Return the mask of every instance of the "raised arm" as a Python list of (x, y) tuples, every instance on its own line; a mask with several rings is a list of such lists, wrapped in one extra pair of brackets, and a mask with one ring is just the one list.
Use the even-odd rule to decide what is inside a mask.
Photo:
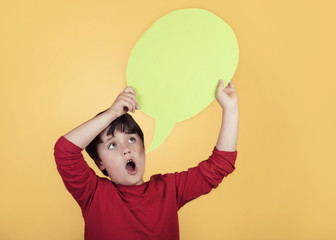
[(220, 81), (217, 88), (216, 95), (216, 99), (222, 108), (223, 109), (222, 124), (216, 146), (213, 151), (211, 156), (206, 160), (199, 163), (197, 167), (191, 168), (184, 172), (174, 174), (177, 194), (176, 193), (178, 209), (180, 208), (190, 201), (211, 191), (211, 189), (216, 188), (226, 176), (234, 171), (235, 167), (235, 163), (237, 156), (237, 152), (236, 148), (237, 144), (238, 126), (238, 98), (232, 83), (231, 81), (225, 89), (223, 89), (223, 81)]
[(126, 87), (124, 91), (120, 93), (110, 108), (103, 113), (87, 121), (66, 134), (63, 136), (67, 139), (79, 147), (83, 149), (88, 146), (89, 143), (101, 132), (115, 119), (129, 111), (135, 112), (135, 110), (139, 108), (137, 104), (135, 91), (130, 87)]
[(238, 97), (233, 85), (232, 81), (223, 89), (224, 84), (221, 79), (217, 87), (216, 96), (216, 100), (221, 106), (223, 110), (222, 115), (222, 123), (217, 143), (216, 148), (221, 151), (236, 151), (237, 142), (238, 134)]

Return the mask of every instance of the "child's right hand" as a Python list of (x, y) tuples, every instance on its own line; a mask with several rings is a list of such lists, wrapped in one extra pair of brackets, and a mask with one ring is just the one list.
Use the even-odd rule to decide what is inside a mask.
[(112, 105), (107, 111), (111, 112), (116, 118), (117, 118), (126, 113), (129, 111), (134, 113), (134, 111), (139, 109), (136, 98), (136, 94), (135, 90), (130, 87), (126, 87), (123, 92), (119, 94)]

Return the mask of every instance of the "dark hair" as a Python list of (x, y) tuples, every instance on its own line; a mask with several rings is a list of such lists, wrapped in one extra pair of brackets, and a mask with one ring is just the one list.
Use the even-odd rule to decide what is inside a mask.
[[(110, 128), (107, 132), (107, 136), (111, 135), (114, 136), (114, 132), (119, 131), (123, 133), (132, 134), (137, 134), (140, 138), (142, 142), (142, 143), (144, 147), (144, 142), (143, 133), (141, 129), (132, 116), (127, 113), (123, 115), (122, 115), (113, 121), (109, 124)], [(85, 149), (88, 154), (94, 160), (96, 165), (97, 165), (98, 167), (101, 162), (97, 149), (98, 144), (102, 143), (103, 142), (100, 137), (99, 133), (89, 144)], [(104, 175), (108, 176), (106, 169), (102, 170), (101, 170)], [(101, 114), (105, 112), (106, 110), (96, 115), (96, 117)]]

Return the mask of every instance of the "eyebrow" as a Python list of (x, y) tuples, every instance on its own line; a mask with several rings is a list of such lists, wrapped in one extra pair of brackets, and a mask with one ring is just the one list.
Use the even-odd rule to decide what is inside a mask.
[[(108, 138), (107, 138), (105, 142), (102, 143), (105, 143), (109, 141), (113, 138), (115, 137), (112, 136)], [(137, 133), (126, 133), (125, 131), (125, 134), (130, 135), (134, 135)]]
[(102, 143), (105, 143), (109, 141), (113, 138), (115, 137), (112, 136), (108, 138), (107, 138), (105, 142)]

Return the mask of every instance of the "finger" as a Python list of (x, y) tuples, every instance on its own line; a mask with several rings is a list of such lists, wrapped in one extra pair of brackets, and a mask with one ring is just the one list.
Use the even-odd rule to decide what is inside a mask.
[(138, 105), (135, 92), (134, 90), (130, 88), (130, 89), (134, 91), (126, 92), (121, 93), (122, 96), (125, 96), (129, 98), (133, 99), (133, 100), (135, 103), (135, 109), (140, 109), (140, 107)]
[(132, 105), (132, 109), (129, 110), (134, 113), (135, 111), (136, 101), (134, 101), (131, 97), (128, 102)]
[(134, 114), (136, 107), (136, 100), (134, 100), (131, 98), (129, 102), (131, 103), (132, 107), (131, 112), (133, 112)]
[(123, 100), (121, 103), (124, 109), (126, 106), (127, 110), (126, 113), (127, 111), (134, 112), (133, 106), (132, 103), (126, 100)]
[(136, 95), (132, 93), (125, 93), (127, 92), (123, 93), (120, 95), (129, 99), (131, 99), (136, 102), (137, 100), (136, 99)]
[(128, 93), (127, 96), (125, 92), (121, 97), (121, 98), (126, 100), (131, 103), (132, 103), (133, 107), (134, 105), (134, 110), (137, 109), (137, 110), (140, 109), (137, 102), (136, 98), (134, 94)]
[(132, 93), (124, 93), (122, 94), (128, 97), (132, 98), (135, 103), (135, 109), (139, 110), (140, 108), (137, 102), (136, 95)]
[(232, 81), (230, 81), (226, 86), (224, 90), (231, 90), (233, 87)]
[(136, 93), (134, 89), (128, 86), (128, 87), (125, 88), (123, 92), (130, 93), (134, 93), (132, 94), (136, 95)]
[(217, 93), (220, 93), (221, 90), (223, 90), (223, 86), (224, 84), (223, 80), (219, 80), (219, 83), (217, 87)]
[(131, 106), (130, 108), (129, 106), (129, 111), (132, 111), (135, 106), (135, 102), (133, 98), (125, 95), (126, 94), (120, 94), (118, 97), (118, 101), (120, 105), (124, 106), (124, 104), (130, 104)]
[(139, 108), (140, 110), (140, 108), (137, 102), (136, 97), (136, 93), (134, 89), (128, 86), (129, 87), (126, 87), (121, 95), (127, 96), (132, 98), (133, 99), (135, 103), (135, 107), (134, 108), (138, 110)]

